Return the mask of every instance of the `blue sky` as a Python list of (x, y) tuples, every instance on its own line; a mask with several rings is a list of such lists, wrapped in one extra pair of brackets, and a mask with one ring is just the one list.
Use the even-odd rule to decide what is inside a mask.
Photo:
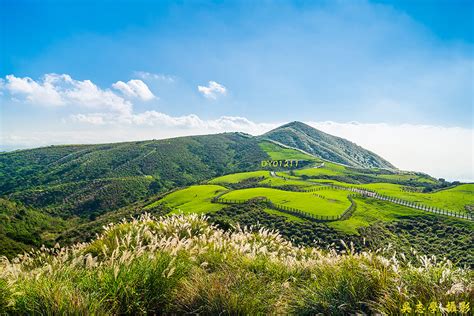
[[(32, 147), (55, 143), (118, 141), (237, 130), (258, 134), (286, 121), (300, 120), (324, 127), (323, 122), (366, 126), (368, 130), (379, 124), (387, 124), (395, 128), (408, 125), (414, 128), (428, 126), (444, 129), (444, 135), (460, 130), (467, 133), (457, 141), (459, 146), (472, 150), (474, 58), (473, 1), (145, 1), (0, 1), (1, 44), (0, 73), (1, 146), (5, 149)], [(383, 143), (383, 140), (352, 137), (350, 132), (345, 137), (363, 144)], [(472, 166), (472, 154), (468, 154), (464, 168)], [(418, 168), (417, 164), (408, 164), (407, 168)]]

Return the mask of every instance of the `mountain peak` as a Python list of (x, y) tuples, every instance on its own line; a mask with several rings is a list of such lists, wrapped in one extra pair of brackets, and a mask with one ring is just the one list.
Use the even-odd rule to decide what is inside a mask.
[(284, 145), (299, 149), (326, 160), (354, 167), (367, 168), (381, 168), (396, 169), (393, 165), (381, 157), (372, 152), (357, 145), (345, 139), (328, 134), (299, 121), (293, 121), (273, 129), (260, 137), (278, 142)]
[(300, 121), (294, 121), (287, 123), (277, 128), (277, 129), (280, 128), (292, 127), (293, 128), (312, 128), (312, 127)]

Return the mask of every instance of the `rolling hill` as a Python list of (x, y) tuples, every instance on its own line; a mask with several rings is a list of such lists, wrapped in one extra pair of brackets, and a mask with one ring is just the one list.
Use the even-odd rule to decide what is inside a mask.
[(0, 154), (0, 196), (6, 196), (37, 208), (47, 208), (49, 213), (64, 216), (74, 215), (83, 216), (92, 216), (121, 207), (145, 197), (177, 187), (189, 185), (227, 173), (254, 170), (259, 166), (261, 160), (268, 159), (268, 155), (259, 147), (257, 139), (238, 133), (226, 133), (215, 135), (195, 136), (161, 140), (94, 145), (53, 146), (28, 150), (23, 150)]
[[(369, 229), (379, 221), (388, 223), (401, 217), (418, 218), (422, 215), (433, 216), (400, 204), (356, 198), (352, 202), (345, 187), (377, 191), (382, 194), (411, 203), (421, 203), (429, 207), (443, 208), (465, 214), (471, 212), (474, 202), (471, 198), (472, 187), (453, 186), (452, 190), (430, 194), (426, 193), (454, 185), (419, 173), (394, 170), (392, 165), (376, 155), (348, 141), (322, 133), (302, 123), (292, 122), (261, 136), (256, 137), (241, 133), (230, 133), (122, 143), (90, 145), (64, 145), (0, 153), (0, 255), (12, 256), (30, 247), (38, 247), (42, 244), (51, 245), (58, 241), (63, 244), (90, 239), (107, 223), (148, 212), (160, 215), (176, 212), (216, 214), (220, 222), (242, 222), (253, 225), (266, 222), (270, 225), (282, 224), (276, 228), (285, 230), (287, 225), (299, 225), (285, 236), (299, 239), (299, 231), (307, 229), (305, 225), (313, 225), (311, 236), (318, 238), (319, 231), (334, 237), (320, 241), (332, 244), (335, 240), (355, 238), (365, 228)], [(250, 200), (264, 196), (281, 209), (264, 206), (264, 212), (247, 212), (243, 215), (228, 216), (230, 211), (247, 209), (240, 206), (215, 203), (214, 198), (223, 193), (222, 199), (237, 199)], [(299, 213), (285, 213), (286, 206), (309, 215), (309, 219), (333, 217), (339, 220), (326, 223), (313, 223)], [(284, 165), (262, 167), (262, 161), (279, 161), (297, 160), (300, 164), (289, 168)], [(310, 191), (325, 185), (328, 191)], [(363, 236), (370, 240), (374, 231)], [(461, 229), (457, 236), (464, 236), (465, 232)], [(457, 254), (461, 252), (460, 247), (454, 248)], [(450, 226), (442, 224), (442, 230)], [(350, 208), (357, 203), (357, 209)]]
[(330, 161), (343, 164), (354, 167), (367, 168), (379, 168), (396, 169), (393, 165), (376, 154), (357, 145), (345, 139), (327, 134), (301, 122), (291, 122), (270, 131), (260, 136), (263, 139), (271, 140), (282, 144), (288, 146), (302, 150), (313, 155), (324, 159)]

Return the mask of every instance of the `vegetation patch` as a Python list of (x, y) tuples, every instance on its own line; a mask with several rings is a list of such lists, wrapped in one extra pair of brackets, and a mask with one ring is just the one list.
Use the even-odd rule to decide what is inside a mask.
[(228, 233), (208, 223), (205, 218), (195, 215), (182, 215), (156, 219), (148, 216), (132, 221), (109, 226), (96, 240), (66, 248), (57, 247), (34, 252), (12, 261), (0, 260), (0, 312), (10, 314), (95, 314), (106, 315), (129, 314), (182, 314), (199, 312), (203, 314), (308, 314), (329, 314), (334, 315), (357, 314), (400, 314), (407, 304), (413, 306), (420, 303), (426, 306), (435, 301), (439, 311), (450, 304), (463, 307), (472, 297), (472, 271), (452, 266), (450, 262), (420, 255), (409, 260), (400, 254), (381, 249), (377, 252), (357, 252), (348, 245), (345, 254), (319, 248), (297, 247), (277, 233), (263, 228), (251, 230), (242, 228)]
[(211, 202), (212, 198), (216, 196), (220, 193), (225, 192), (227, 188), (217, 185), (196, 185), (184, 189), (173, 192), (165, 196), (161, 199), (145, 207), (145, 210), (153, 207), (159, 204), (164, 204), (175, 212), (191, 213), (189, 212), (197, 213), (201, 213), (217, 211), (224, 206), (217, 204)]
[(348, 192), (336, 190), (328, 190), (323, 197), (311, 192), (297, 192), (287, 191), (270, 188), (251, 188), (232, 191), (221, 196), (222, 199), (238, 201), (245, 201), (259, 197), (264, 197), (269, 199), (275, 204), (282, 205), (298, 209), (305, 212), (316, 215), (331, 216), (336, 216), (340, 215), (350, 206), (350, 202), (347, 198)]

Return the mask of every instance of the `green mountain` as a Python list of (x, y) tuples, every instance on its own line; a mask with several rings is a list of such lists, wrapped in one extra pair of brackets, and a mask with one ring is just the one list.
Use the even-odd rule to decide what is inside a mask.
[[(181, 137), (169, 139), (92, 145), (64, 145), (0, 153), (0, 255), (12, 256), (30, 247), (39, 247), (42, 243), (50, 246), (59, 240), (60, 244), (91, 239), (107, 223), (145, 212), (162, 215), (171, 211), (212, 212), (223, 207), (210, 202), (218, 190), (259, 187), (267, 188), (277, 186), (289, 192), (306, 190), (309, 185), (329, 183), (340, 185), (367, 185), (370, 190), (379, 187), (391, 194), (391, 190), (403, 198), (415, 192), (427, 192), (451, 186), (448, 182), (440, 182), (426, 175), (385, 169), (394, 167), (378, 156), (348, 141), (318, 131), (302, 123), (294, 122), (257, 137), (241, 133), (227, 133), (212, 135)], [(351, 225), (336, 223), (338, 233), (356, 232), (361, 223), (371, 224), (383, 215), (374, 209), (375, 216), (368, 221), (355, 219)], [(272, 167), (262, 167), (262, 160), (287, 160), (299, 160), (298, 168)], [(347, 197), (336, 194), (320, 205), (329, 205), (330, 211), (348, 206)], [(212, 186), (206, 191), (178, 190), (185, 187), (208, 182), (218, 184), (228, 178), (233, 180), (224, 187)], [(465, 194), (461, 192), (452, 196), (461, 202), (451, 204), (457, 207), (471, 207), (472, 201), (464, 198)], [(162, 199), (162, 195), (174, 190), (178, 192), (176, 196), (170, 195), (165, 199), (169, 204), (154, 203)], [(294, 193), (287, 193), (288, 199), (281, 203), (291, 203)], [(358, 168), (343, 166), (336, 163), (345, 163)], [(323, 167), (319, 157), (326, 159)], [(333, 240), (340, 240), (343, 236), (337, 235)], [(379, 168), (359, 168), (366, 165)], [(250, 172), (251, 176), (237, 173)], [(415, 197), (425, 198), (424, 194)]]
[(225, 134), (184, 137), (170, 139), (95, 145), (78, 145), (56, 146), (27, 150), (22, 150), (0, 154), (0, 196), (5, 196), (37, 208), (47, 208), (49, 213), (63, 216), (76, 215), (93, 217), (104, 212), (113, 210), (150, 195), (177, 187), (193, 184), (223, 174), (254, 169), (258, 167), (261, 160), (268, 159), (268, 155), (260, 148), (257, 139), (240, 133), (223, 133)]
[(367, 168), (381, 168), (396, 169), (393, 165), (384, 159), (374, 153), (359, 146), (345, 139), (327, 134), (301, 122), (291, 122), (268, 132), (259, 137), (270, 140), (298, 149), (299, 149), (316, 156), (329, 161), (343, 164), (354, 167)]
[[(302, 123), (292, 122), (258, 137), (254, 137), (240, 133), (227, 133), (212, 135), (181, 137), (169, 139), (94, 145), (74, 145), (52, 146), (34, 149), (0, 153), (0, 197), (5, 197), (25, 204), (36, 209), (46, 209), (49, 214), (63, 217), (76, 216), (93, 218), (105, 212), (112, 211), (136, 201), (160, 192), (201, 182), (225, 174), (256, 170), (260, 167), (260, 161), (276, 158), (268, 149), (270, 144), (261, 140), (264, 138), (300, 149), (327, 160), (353, 166), (393, 168), (391, 164), (374, 154), (346, 140), (320, 132)], [(286, 157), (285, 151), (281, 157)]]

